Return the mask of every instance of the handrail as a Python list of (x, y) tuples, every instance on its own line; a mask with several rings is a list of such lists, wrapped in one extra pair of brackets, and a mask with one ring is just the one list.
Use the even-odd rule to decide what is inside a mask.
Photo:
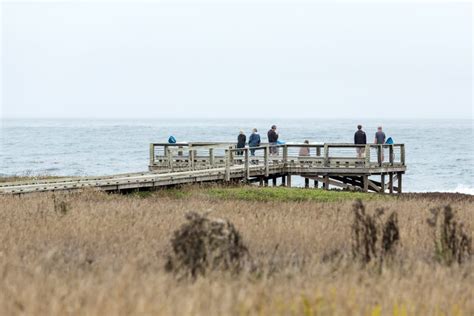
[[(230, 166), (237, 162), (244, 163), (247, 176), (249, 175), (250, 164), (263, 158), (265, 171), (265, 175), (269, 175), (269, 165), (277, 163), (285, 167), (296, 164), (298, 159), (310, 161), (312, 157), (321, 159), (319, 163), (326, 167), (361, 163), (366, 166), (405, 166), (405, 144), (351, 144), (347, 143), (303, 144), (276, 144), (262, 143), (261, 146), (237, 148), (235, 143), (225, 142), (195, 142), (193, 143), (150, 143), (150, 166), (157, 165), (157, 160), (163, 166), (172, 170), (183, 168), (183, 164), (187, 165), (188, 170), (195, 170), (201, 168), (213, 168), (225, 165), (227, 179)], [(301, 156), (293, 150), (296, 148), (302, 148), (315, 149), (310, 156)], [(156, 147), (162, 147), (163, 154), (156, 155)], [(216, 155), (216, 150), (224, 150), (225, 156)], [(270, 148), (282, 148), (283, 152), (272, 152)], [(261, 155), (255, 156), (255, 152), (263, 151), (263, 157)], [(353, 148), (353, 153), (348, 149)], [(175, 164), (180, 161), (180, 166)], [(388, 160), (387, 155), (386, 150), (388, 150)]]

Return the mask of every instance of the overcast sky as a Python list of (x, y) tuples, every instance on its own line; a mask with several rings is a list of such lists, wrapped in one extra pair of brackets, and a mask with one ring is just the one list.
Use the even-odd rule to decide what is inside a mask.
[(276, 4), (253, 2), (218, 3), (195, 1), (190, 3), (110, 2), (61, 2), (27, 3), (1, 2), (2, 39), (1, 43), (2, 117), (77, 117), (118, 118), (213, 117), (378, 118), (472, 118), (472, 3), (353, 3), (313, 4), (288, 0)]

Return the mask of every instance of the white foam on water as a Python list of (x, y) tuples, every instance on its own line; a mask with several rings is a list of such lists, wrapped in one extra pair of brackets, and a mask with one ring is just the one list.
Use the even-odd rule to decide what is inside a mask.
[(462, 184), (458, 184), (456, 188), (452, 189), (440, 189), (428, 190), (408, 191), (406, 192), (423, 193), (439, 192), (442, 193), (459, 193), (463, 194), (474, 195), (474, 187), (467, 185)]
[(453, 190), (446, 191), (448, 192), (461, 193), (465, 194), (474, 195), (474, 187), (462, 184), (460, 184)]

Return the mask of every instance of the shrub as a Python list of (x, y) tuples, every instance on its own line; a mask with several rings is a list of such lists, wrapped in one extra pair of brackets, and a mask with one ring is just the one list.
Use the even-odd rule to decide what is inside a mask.
[(63, 216), (67, 214), (69, 210), (69, 206), (67, 202), (65, 200), (56, 198), (56, 195), (53, 195), (53, 198), (54, 212), (59, 215)]
[(353, 211), (354, 217), (352, 225), (352, 251), (353, 257), (364, 263), (368, 263), (377, 258), (380, 263), (389, 256), (393, 256), (396, 252), (400, 239), (397, 214), (392, 212), (386, 221), (383, 220), (384, 209), (376, 209), (375, 214), (368, 214), (362, 201), (358, 200), (353, 205)]
[(189, 275), (196, 277), (215, 270), (226, 271), (239, 272), (249, 257), (248, 249), (244, 244), (240, 234), (235, 228), (233, 224), (226, 220), (218, 219), (211, 219), (206, 216), (193, 212), (186, 214), (187, 222), (174, 232), (171, 242), (173, 253), (169, 256), (165, 267), (167, 271)]
[(472, 238), (465, 232), (463, 223), (459, 223), (455, 218), (456, 214), (449, 205), (448, 205), (443, 208), (437, 208), (431, 209), (432, 217), (427, 220), (427, 223), (432, 227), (435, 255), (436, 259), (443, 264), (450, 265), (456, 262), (460, 264), (470, 259), (472, 252)]

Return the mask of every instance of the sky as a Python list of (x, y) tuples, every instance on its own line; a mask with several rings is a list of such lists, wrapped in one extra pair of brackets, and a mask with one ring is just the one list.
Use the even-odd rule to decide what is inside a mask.
[(472, 118), (473, 108), (472, 54), (473, 34), (472, 4), (468, 2), (396, 2), (392, 3), (358, 2), (311, 3), (306, 1), (240, 1), (213, 2), (196, 0), (191, 2), (139, 1), (76, 2), (72, 1), (40, 2), (1, 1), (1, 117), (6, 118), (233, 118), (398, 118), (407, 119), (430, 118)]

